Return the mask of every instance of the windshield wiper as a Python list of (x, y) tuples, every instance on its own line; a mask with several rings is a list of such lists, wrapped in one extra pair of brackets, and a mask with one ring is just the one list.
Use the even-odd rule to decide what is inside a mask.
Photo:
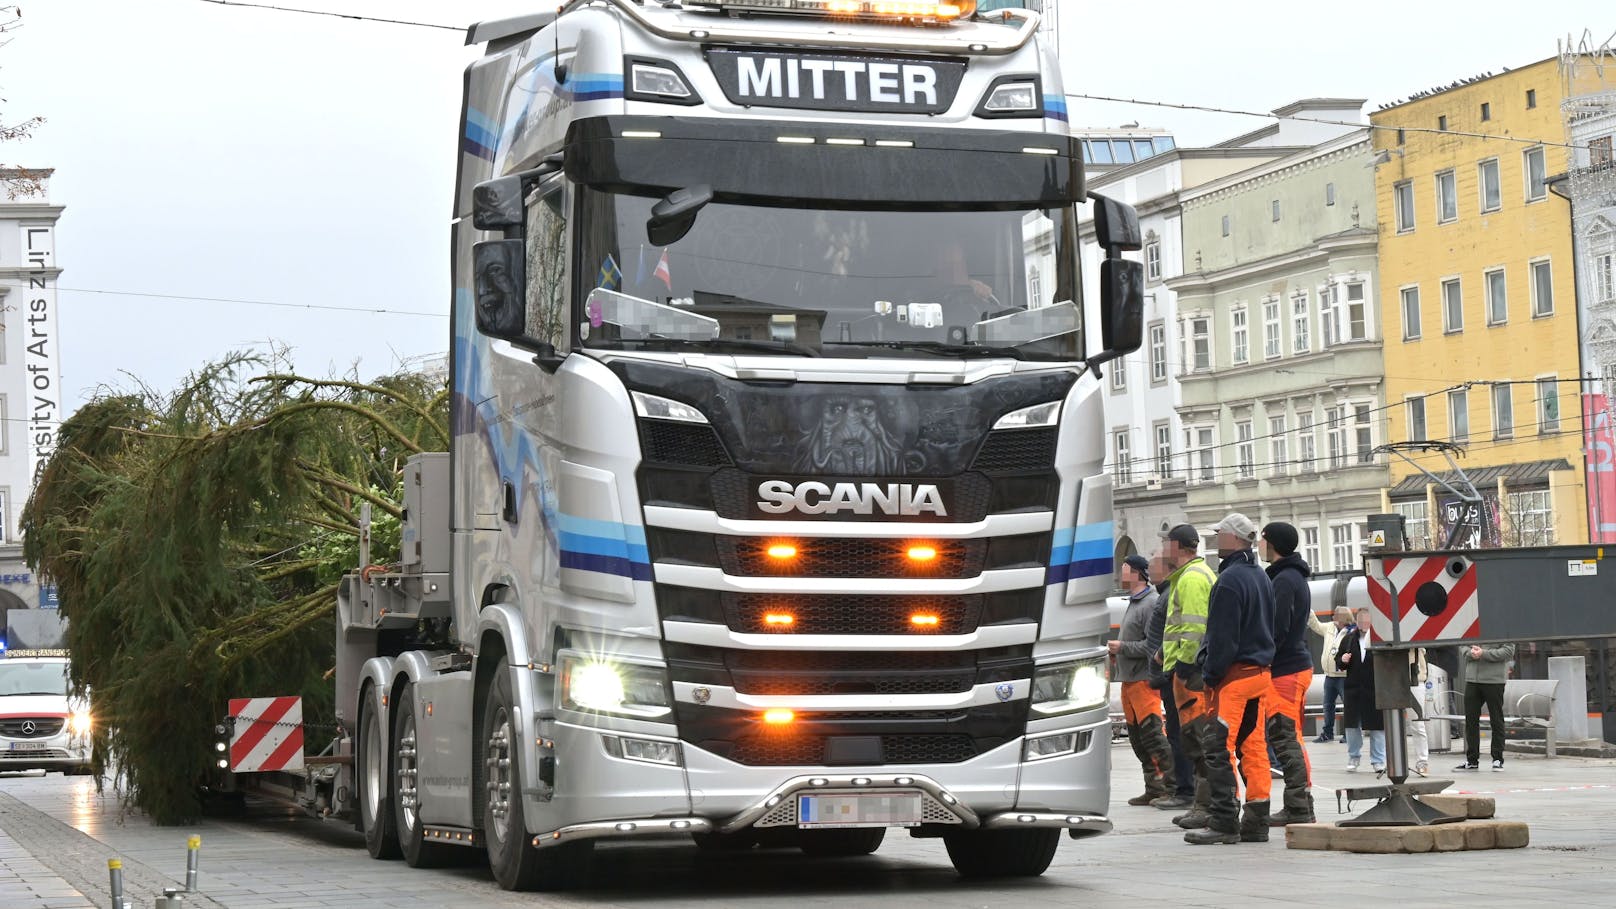
[(608, 342), (602, 342), (593, 346), (602, 347), (623, 345), (658, 346), (670, 349), (693, 349), (714, 352), (729, 350), (756, 351), (774, 354), (788, 353), (800, 356), (817, 357), (821, 354), (813, 349), (783, 342), (771, 342), (751, 340), (718, 338), (702, 340), (662, 337), (619, 339)]
[(984, 357), (1004, 356), (1019, 359), (1025, 359), (1025, 355), (1019, 348), (1006, 346), (963, 345), (932, 341), (843, 341), (841, 342), (823, 342), (824, 347), (866, 347), (896, 350), (911, 350), (934, 354), (939, 356)]

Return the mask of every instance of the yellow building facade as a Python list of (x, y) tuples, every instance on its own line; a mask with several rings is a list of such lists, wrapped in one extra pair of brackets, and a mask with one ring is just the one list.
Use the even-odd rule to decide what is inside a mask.
[[(1569, 203), (1547, 187), (1545, 178), (1566, 172), (1568, 157), (1561, 103), (1564, 91), (1556, 58), (1427, 93), (1372, 114), (1374, 141), (1387, 409), (1382, 413), (1388, 441), (1453, 441), (1466, 448), (1458, 462), (1484, 498), (1481, 509), (1461, 509), (1455, 496), (1406, 461), (1393, 457), (1385, 505), (1407, 516), (1412, 543), (1441, 546), (1452, 524), (1461, 524), (1460, 546), (1518, 546), (1585, 542), (1588, 538), (1579, 376), (1578, 323)], [(1424, 468), (1452, 480), (1441, 452), (1410, 453)]]

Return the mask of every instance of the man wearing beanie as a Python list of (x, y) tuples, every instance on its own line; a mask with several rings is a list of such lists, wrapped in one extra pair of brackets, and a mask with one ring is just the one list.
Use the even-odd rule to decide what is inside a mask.
[(1299, 537), (1295, 526), (1284, 522), (1271, 522), (1261, 530), (1262, 557), (1269, 563), (1266, 572), (1273, 586), (1275, 606), (1273, 629), (1275, 652), (1273, 659), (1270, 709), (1266, 732), (1285, 778), (1284, 807), (1270, 818), (1270, 826), (1283, 826), (1294, 823), (1313, 823), (1315, 818), (1310, 787), (1310, 764), (1301, 740), (1306, 696), (1311, 682), (1313, 659), (1305, 638), (1312, 604), (1307, 579), (1311, 573), (1310, 567), (1296, 552)]
[(1142, 555), (1128, 555), (1119, 570), (1122, 585), (1128, 592), (1129, 602), (1121, 622), (1118, 638), (1107, 644), (1117, 664), (1116, 678), (1122, 685), (1122, 700), (1130, 743), (1144, 770), (1145, 793), (1127, 800), (1131, 806), (1145, 806), (1168, 794), (1168, 776), (1173, 770), (1173, 757), (1163, 730), (1162, 700), (1150, 683), (1152, 658), (1159, 647), (1159, 641), (1150, 641), (1150, 621), (1158, 595), (1149, 582), (1149, 562)]
[[(1201, 845), (1268, 841), (1270, 774), (1265, 728), (1271, 684), (1270, 671), (1274, 656), (1274, 592), (1269, 578), (1256, 564), (1252, 547), (1259, 533), (1254, 523), (1243, 514), (1232, 513), (1214, 526), (1220, 558), (1217, 580), (1211, 591), (1203, 642), (1196, 657), (1209, 697), (1209, 722), (1205, 728), (1203, 749), (1210, 790), (1209, 827), (1185, 834), (1186, 843)], [(1243, 815), (1235, 766), (1237, 758), (1246, 794)]]

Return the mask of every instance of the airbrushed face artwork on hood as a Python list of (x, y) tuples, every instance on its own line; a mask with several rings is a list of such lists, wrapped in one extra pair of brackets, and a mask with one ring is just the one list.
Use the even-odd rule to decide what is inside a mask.
[[(903, 440), (883, 423), (882, 402), (874, 396), (833, 394), (809, 401), (804, 409), (811, 421), (799, 444), (796, 468), (808, 473), (860, 476), (891, 475), (901, 473), (905, 454)], [(897, 413), (887, 414), (885, 423), (897, 424)]]

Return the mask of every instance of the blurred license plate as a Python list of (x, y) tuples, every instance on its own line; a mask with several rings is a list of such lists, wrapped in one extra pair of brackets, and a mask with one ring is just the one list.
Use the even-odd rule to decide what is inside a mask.
[(870, 792), (866, 793), (844, 793), (805, 795), (799, 796), (798, 808), (799, 828), (908, 827), (921, 825), (922, 797), (919, 792)]
[(45, 751), (47, 747), (45, 743), (26, 742), (11, 742), (9, 745), (9, 750), (14, 751)]

